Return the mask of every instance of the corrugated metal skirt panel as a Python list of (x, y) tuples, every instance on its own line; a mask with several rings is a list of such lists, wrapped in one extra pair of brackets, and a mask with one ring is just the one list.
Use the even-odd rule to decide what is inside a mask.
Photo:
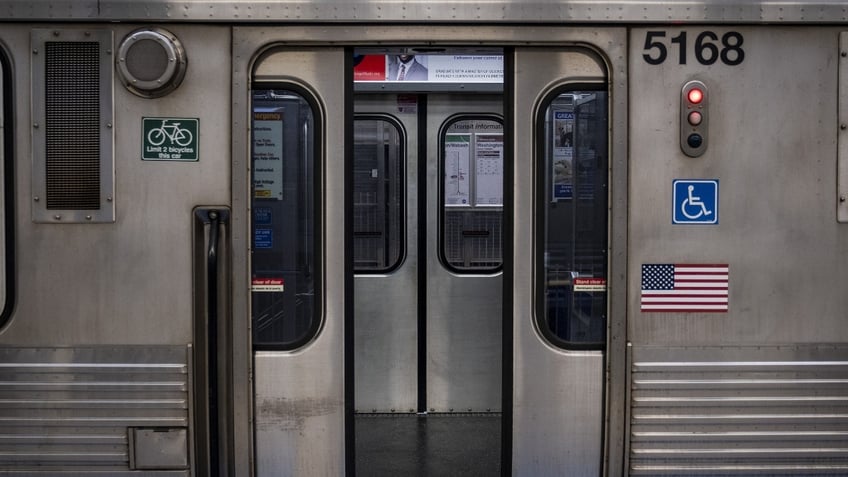
[(689, 475), (848, 475), (848, 346), (806, 346), (734, 347), (705, 347), (689, 348), (632, 346), (631, 351), (631, 399), (629, 467), (631, 475)]
[(40, 471), (52, 475), (85, 471), (109, 471), (111, 476), (129, 470), (128, 427), (188, 428), (188, 378), (187, 349), (183, 347), (104, 347), (97, 348), (0, 348), (0, 473), (15, 471), (15, 475), (26, 475), (26, 471)]

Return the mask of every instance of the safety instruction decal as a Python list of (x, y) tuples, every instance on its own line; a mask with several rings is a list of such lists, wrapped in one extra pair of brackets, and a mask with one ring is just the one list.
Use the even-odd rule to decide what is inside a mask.
[(590, 292), (606, 292), (606, 278), (575, 278), (573, 281), (573, 291)]
[(251, 288), (252, 292), (284, 292), (284, 278), (253, 278)]

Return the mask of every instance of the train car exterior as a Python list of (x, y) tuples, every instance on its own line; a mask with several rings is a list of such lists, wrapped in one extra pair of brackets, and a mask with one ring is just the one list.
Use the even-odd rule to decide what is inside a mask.
[(847, 475), (848, 467), (848, 193), (848, 2), (424, 1), (7, 1), (0, 5), (0, 440), (0, 475), (224, 476), (447, 475), (586, 476)]

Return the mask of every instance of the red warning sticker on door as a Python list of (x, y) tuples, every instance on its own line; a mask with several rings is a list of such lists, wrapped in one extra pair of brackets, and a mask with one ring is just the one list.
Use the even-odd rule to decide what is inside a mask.
[(254, 292), (280, 292), (284, 291), (284, 278), (253, 278), (251, 289)]
[(606, 292), (606, 278), (575, 278), (573, 281), (573, 291), (594, 292)]

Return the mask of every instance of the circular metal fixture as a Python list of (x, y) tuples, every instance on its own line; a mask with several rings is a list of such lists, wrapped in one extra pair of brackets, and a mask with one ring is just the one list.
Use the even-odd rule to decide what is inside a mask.
[(187, 67), (187, 59), (184, 48), (176, 36), (170, 32), (161, 28), (150, 27), (133, 31), (123, 39), (118, 50), (118, 55), (116, 59), (119, 76), (127, 89), (137, 95), (147, 98), (152, 98), (164, 96), (178, 87), (184, 78)]

